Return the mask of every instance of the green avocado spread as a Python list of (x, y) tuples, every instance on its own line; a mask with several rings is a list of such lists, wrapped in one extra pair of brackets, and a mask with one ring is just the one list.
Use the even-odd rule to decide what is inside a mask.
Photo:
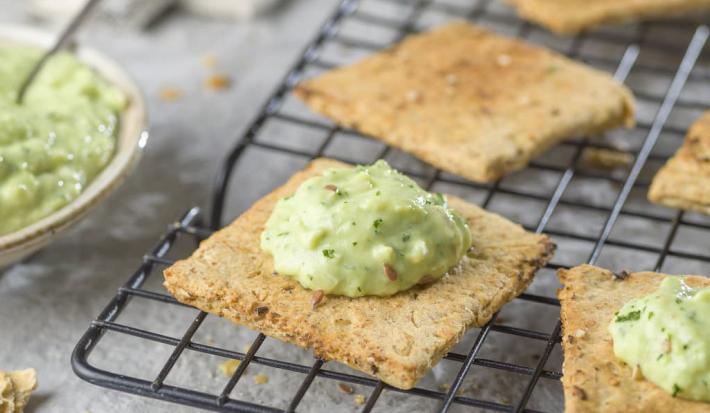
[(394, 170), (383, 160), (369, 166), (358, 166), (354, 168), (334, 168), (303, 182), (294, 194), (278, 201), (261, 236), (261, 248), (273, 256), (275, 272), (295, 278), (304, 288), (353, 297), (368, 295), (387, 296), (410, 288), (415, 285), (432, 282), (440, 278), (459, 262), (471, 245), (471, 233), (465, 221), (449, 207), (444, 196), (426, 192), (411, 179)]
[(616, 314), (609, 327), (613, 342), (614, 354), (628, 365), (638, 368), (646, 379), (656, 384), (675, 397), (699, 401), (710, 401), (710, 288), (697, 289), (689, 287), (681, 277), (666, 277), (657, 290), (649, 295), (625, 304)]
[(15, 102), (19, 86), (41, 54), (39, 49), (22, 47), (0, 47), (0, 218), (0, 235), (18, 230), (56, 211), (77, 197), (112, 158), (116, 142), (119, 114), (127, 104), (124, 94), (70, 54), (62, 53), (51, 58), (27, 91), (24, 101), (20, 106)]

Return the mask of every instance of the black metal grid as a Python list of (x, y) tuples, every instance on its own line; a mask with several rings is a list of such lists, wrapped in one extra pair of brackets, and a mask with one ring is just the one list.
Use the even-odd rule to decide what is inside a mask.
[[(198, 242), (221, 226), (234, 168), (243, 153), (250, 148), (307, 160), (326, 154), (336, 136), (343, 133), (354, 139), (367, 140), (371, 138), (337, 127), (327, 121), (289, 112), (285, 104), (294, 86), (309, 69), (325, 70), (338, 65), (321, 56), (323, 49), (331, 43), (371, 53), (387, 45), (341, 33), (339, 29), (349, 20), (374, 28), (380, 27), (394, 30), (396, 34), (389, 43), (422, 29), (419, 21), (428, 13), (434, 12), (449, 18), (462, 18), (503, 28), (519, 37), (528, 39), (544, 31), (494, 7), (491, 0), (444, 1), (426, 0), (343, 0), (328, 19), (277, 88), (226, 159), (215, 186), (209, 226), (203, 225), (198, 207), (191, 209), (173, 225), (89, 328), (77, 345), (72, 356), (72, 367), (81, 378), (100, 386), (216, 411), (270, 412), (285, 410), (231, 398), (232, 391), (251, 363), (303, 374), (303, 379), (285, 411), (295, 411), (316, 377), (365, 386), (372, 389), (361, 411), (368, 412), (374, 408), (384, 389), (441, 401), (438, 411), (446, 411), (455, 404), (497, 411), (538, 411), (527, 406), (539, 379), (559, 380), (560, 371), (546, 368), (547, 360), (560, 341), (559, 319), (546, 332), (496, 323), (497, 315), (478, 332), (468, 353), (450, 352), (444, 359), (461, 364), (448, 390), (440, 391), (419, 387), (406, 391), (393, 388), (375, 379), (328, 369), (323, 361), (317, 360), (308, 365), (256, 355), (265, 338), (260, 333), (245, 352), (191, 341), (208, 314), (200, 312), (180, 338), (119, 323), (115, 320), (136, 296), (168, 306), (184, 306), (168, 295), (142, 288), (147, 280), (173, 261), (167, 257), (179, 236)], [(565, 242), (577, 241), (592, 244), (587, 262), (598, 263), (606, 246), (651, 255), (654, 261), (650, 269), (661, 271), (668, 258), (700, 264), (702, 269), (710, 269), (710, 253), (707, 248), (691, 250), (676, 245), (680, 228), (699, 232), (702, 240), (710, 240), (710, 222), (693, 214), (632, 208), (627, 202), (634, 190), (646, 191), (650, 181), (643, 176), (648, 162), (662, 162), (673, 152), (655, 153), (654, 148), (661, 137), (679, 146), (685, 127), (667, 124), (674, 110), (702, 111), (705, 107), (704, 101), (683, 96), (684, 88), (689, 81), (706, 82), (710, 76), (695, 67), (708, 37), (708, 28), (685, 21), (672, 21), (663, 23), (644, 23), (624, 32), (599, 31), (573, 37), (563, 52), (572, 57), (613, 71), (617, 79), (624, 81), (632, 74), (648, 74), (669, 82), (662, 94), (634, 87), (638, 103), (650, 105), (654, 114), (649, 120), (640, 120), (635, 130), (622, 132), (622, 136), (639, 135), (638, 144), (629, 150), (635, 155), (633, 165), (622, 174), (584, 169), (579, 162), (585, 149), (592, 147), (606, 148), (610, 145), (602, 141), (581, 139), (560, 144), (571, 152), (564, 164), (554, 165), (537, 160), (528, 168), (555, 174), (555, 183), (551, 191), (542, 194), (529, 187), (519, 188), (505, 184), (507, 178), (492, 184), (480, 184), (463, 181), (438, 170), (423, 172), (405, 169), (406, 173), (420, 180), (427, 189), (439, 184), (456, 185), (460, 190), (481, 193), (481, 207), (490, 208), (495, 196), (503, 195), (540, 203), (545, 206), (534, 223), (525, 225), (530, 230), (551, 234), (562, 247)], [(89, 357), (107, 330), (170, 346), (174, 349), (153, 381), (127, 376), (98, 368), (89, 361)], [(187, 350), (243, 361), (225, 386), (217, 392), (202, 392), (164, 383), (179, 358)], [(514, 373), (528, 378), (522, 395), (510, 403), (460, 395), (458, 391), (473, 365)], [(481, 357), (480, 350), (491, 332), (501, 333), (511, 340), (526, 338), (545, 344), (534, 367)], [(306, 127), (324, 134), (324, 140), (308, 149), (294, 148), (287, 140), (268, 142), (259, 139), (266, 122), (276, 120), (292, 127)], [(591, 212), (604, 216), (603, 225), (593, 234), (550, 228), (554, 215), (562, 207), (571, 208), (578, 213)], [(646, 226), (668, 228), (661, 245), (652, 245), (613, 235), (619, 219), (638, 219)], [(566, 197), (578, 178), (604, 182), (616, 188), (611, 204)], [(593, 55), (584, 48), (591, 42), (621, 48), (620, 56)], [(557, 299), (548, 295), (525, 293), (516, 299), (548, 306), (559, 306)], [(390, 17), (376, 14), (378, 4), (392, 4), (409, 8), (404, 16)], [(688, 34), (683, 42), (651, 35), (659, 28)], [(661, 55), (663, 64), (653, 64), (638, 58), (646, 51)], [(396, 150), (385, 145), (370, 161), (386, 157)], [(553, 261), (548, 267), (554, 269), (577, 264)], [(374, 12), (369, 8), (358, 9), (362, 3), (375, 3)], [(140, 354), (135, 354), (135, 364), (142, 361)]]

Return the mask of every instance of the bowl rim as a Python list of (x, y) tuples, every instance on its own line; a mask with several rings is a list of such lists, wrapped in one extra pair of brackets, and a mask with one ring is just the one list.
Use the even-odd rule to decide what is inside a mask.
[[(119, 186), (136, 165), (148, 140), (148, 120), (145, 99), (136, 82), (119, 63), (93, 48), (78, 45), (74, 48), (75, 54), (80, 61), (95, 70), (104, 78), (123, 91), (128, 98), (128, 105), (119, 116), (119, 129), (115, 151), (112, 158), (99, 174), (95, 177), (78, 197), (59, 209), (21, 229), (0, 236), (0, 252), (4, 254), (27, 248), (35, 244), (39, 245), (46, 241), (47, 236), (51, 236), (79, 220), (87, 211), (95, 206)], [(21, 45), (48, 48), (55, 37), (51, 32), (23, 25), (4, 24), (0, 26), (0, 47), (7, 45)]]

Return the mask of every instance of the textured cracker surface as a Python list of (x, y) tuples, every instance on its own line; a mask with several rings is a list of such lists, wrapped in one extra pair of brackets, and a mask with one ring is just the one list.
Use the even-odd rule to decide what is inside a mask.
[(610, 23), (620, 23), (647, 18), (656, 18), (682, 14), (710, 7), (710, 0), (595, 0), (591, 1), (583, 0), (504, 0), (515, 6), (522, 17), (540, 24), (557, 33), (569, 34), (576, 33), (595, 26)]
[(276, 201), (294, 191), (302, 181), (331, 167), (346, 167), (343, 163), (322, 159), (313, 162), (303, 171), (296, 174), (283, 186), (263, 198), (231, 224), (206, 240), (190, 258), (180, 261), (165, 271), (165, 287), (180, 301), (229, 319), (279, 339), (312, 349), (316, 355), (328, 360), (337, 360), (400, 388), (411, 388), (458, 340), (468, 327), (484, 325), (501, 306), (522, 292), (532, 280), (535, 270), (547, 262), (554, 248), (547, 236), (529, 233), (513, 223), (454, 197), (449, 197), (450, 204), (466, 218), (472, 232), (474, 252), (441, 280), (427, 287), (414, 288), (391, 297), (328, 297), (317, 309), (312, 309), (312, 293), (285, 276), (273, 275), (272, 258), (260, 250), (260, 235)]
[(408, 37), (399, 44), (347, 67), (336, 69), (300, 84), (294, 92), (312, 109), (332, 119), (340, 125), (354, 129), (402, 149), (435, 166), (475, 181), (489, 182), (522, 168), (534, 157), (560, 141), (585, 135), (592, 135), (623, 125), (631, 126), (635, 120), (632, 94), (607, 74), (587, 67), (548, 50), (495, 34), (464, 22), (454, 22), (425, 33)]
[[(636, 412), (655, 413), (681, 412), (688, 413), (710, 412), (710, 404), (689, 401), (675, 398), (651, 382), (632, 379), (632, 368), (616, 358), (613, 352), (611, 334), (606, 330), (615, 313), (627, 302), (653, 292), (667, 275), (653, 272), (642, 272), (634, 273), (624, 280), (615, 280), (611, 271), (590, 265), (583, 265), (567, 270), (560, 270), (558, 274), (564, 287), (558, 293), (561, 303), (561, 313), (563, 332), (562, 344), (564, 353), (563, 380), (566, 413), (604, 412), (609, 413), (632, 413)], [(699, 276), (691, 276), (685, 281), (694, 286), (710, 286), (710, 279)], [(578, 330), (584, 330), (583, 337), (574, 337)]]
[(6, 372), (0, 371), (0, 413), (22, 413), (27, 405), (31, 392), (37, 387), (36, 374), (35, 369), (25, 369), (25, 370)]
[(691, 126), (683, 144), (673, 157), (659, 171), (654, 178), (648, 196), (650, 201), (670, 207), (710, 214), (710, 112), (707, 112)]

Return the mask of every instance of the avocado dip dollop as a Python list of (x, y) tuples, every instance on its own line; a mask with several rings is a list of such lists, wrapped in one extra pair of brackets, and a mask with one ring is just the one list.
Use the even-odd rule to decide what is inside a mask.
[(609, 330), (613, 339), (613, 348), (615, 355), (627, 364), (640, 370), (641, 376), (659, 386), (674, 397), (698, 401), (710, 401), (710, 288), (693, 288), (687, 285), (681, 277), (669, 276), (664, 279), (657, 290), (650, 295), (628, 302), (615, 315), (609, 326)]
[(0, 235), (18, 230), (54, 212), (75, 199), (109, 162), (114, 152), (120, 112), (125, 108), (127, 100), (123, 93), (69, 53), (60, 53), (50, 59), (29, 88), (21, 105), (16, 104), (16, 95), (21, 83), (41, 54), (41, 50), (27, 47), (1, 47), (0, 55)]
[(330, 169), (303, 182), (294, 194), (278, 201), (261, 236), (261, 248), (273, 256), (275, 272), (294, 278), (305, 288), (332, 294), (356, 297), (367, 295), (388, 296), (420, 284), (436, 281), (459, 262), (471, 245), (471, 234), (467, 225), (458, 213), (449, 207), (443, 195), (429, 193), (418, 186), (414, 181), (393, 169), (385, 161), (379, 160), (374, 165)]

